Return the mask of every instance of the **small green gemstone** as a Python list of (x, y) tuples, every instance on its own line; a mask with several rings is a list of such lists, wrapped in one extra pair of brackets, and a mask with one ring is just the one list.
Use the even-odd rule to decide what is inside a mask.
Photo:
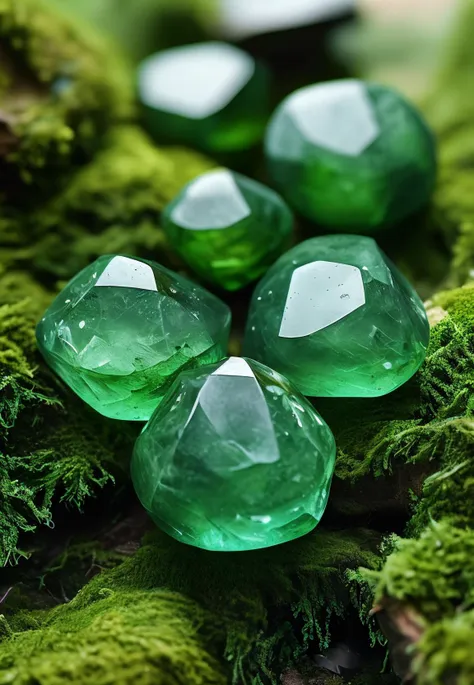
[(159, 140), (188, 144), (212, 152), (226, 152), (247, 149), (261, 140), (270, 111), (269, 80), (266, 69), (253, 59), (251, 55), (234, 46), (219, 42), (209, 42), (173, 48), (150, 56), (141, 63), (138, 73), (138, 94), (144, 109), (149, 131)]
[(325, 509), (335, 464), (335, 442), (330, 429), (308, 402), (280, 375), (252, 360), (234, 357), (217, 364), (184, 372), (179, 376), (137, 440), (132, 460), (132, 479), (139, 498), (158, 526), (177, 539), (188, 544), (214, 551), (243, 551), (276, 545), (304, 535), (317, 525)]
[(311, 239), (299, 244), (279, 259), (257, 286), (253, 298), (248, 319), (243, 353), (273, 367), (289, 378), (301, 392), (309, 396), (376, 397), (391, 392), (407, 381), (417, 370), (424, 360), (429, 340), (429, 326), (423, 304), (413, 288), (370, 237), (352, 235), (333, 235)]
[(293, 225), (292, 213), (278, 194), (256, 181), (225, 169), (220, 169), (203, 174), (188, 184), (163, 212), (163, 226), (173, 246), (196, 272), (203, 278), (228, 290), (236, 290), (262, 275), (281, 253), (288, 247)]
[(52, 303), (37, 327), (38, 346), (49, 365), (81, 398), (101, 414), (111, 418), (129, 420), (148, 420), (170, 385), (181, 370), (215, 362), (225, 357), (231, 317), (229, 308), (216, 297), (197, 285), (155, 263), (131, 257), (108, 255), (99, 258), (73, 278)]
[(384, 225), (394, 224), (426, 204), (434, 185), (436, 173), (436, 157), (434, 137), (419, 113), (398, 93), (387, 87), (355, 80), (342, 80), (305, 87), (288, 96), (275, 112), (268, 126), (265, 146), (269, 174), (288, 202), (308, 218), (318, 223), (335, 229), (358, 230), (365, 233)]

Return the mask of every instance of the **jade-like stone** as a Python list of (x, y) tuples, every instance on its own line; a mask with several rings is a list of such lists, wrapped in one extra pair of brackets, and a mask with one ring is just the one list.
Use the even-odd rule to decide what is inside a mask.
[(269, 175), (286, 200), (303, 215), (319, 224), (338, 229), (368, 233), (382, 226), (394, 224), (426, 204), (434, 185), (436, 173), (436, 158), (434, 137), (419, 112), (399, 94), (388, 87), (356, 80), (340, 80), (306, 87), (296, 91), (284, 100), (273, 115), (267, 130), (265, 148)]
[(160, 141), (183, 143), (212, 152), (230, 152), (249, 148), (261, 139), (270, 113), (269, 80), (267, 70), (248, 53), (232, 45), (216, 41), (178, 47), (156, 53), (143, 61), (138, 68), (138, 95), (143, 106), (147, 125), (152, 135)]
[(244, 353), (272, 367), (289, 378), (303, 394), (310, 396), (375, 397), (391, 392), (406, 382), (417, 370), (424, 360), (429, 340), (429, 325), (423, 304), (414, 289), (370, 237), (351, 235), (332, 235), (311, 239), (301, 243), (279, 259), (260, 282), (254, 293), (248, 318), (244, 344)]
[(188, 264), (204, 279), (228, 290), (236, 290), (261, 276), (289, 244), (293, 223), (292, 213), (279, 195), (259, 182), (225, 169), (220, 169), (207, 172), (191, 181), (163, 211), (163, 226), (172, 245)]
[(140, 500), (158, 526), (177, 539), (188, 544), (214, 551), (240, 551), (272, 546), (304, 535), (317, 525), (325, 509), (335, 464), (335, 442), (330, 429), (309, 403), (279, 374), (252, 360), (233, 357), (217, 364), (184, 372), (179, 376), (137, 440), (131, 466), (133, 483)]
[(153, 262), (126, 256), (102, 256), (75, 276), (52, 303), (37, 327), (37, 343), (47, 362), (75, 393), (101, 414), (111, 418), (129, 420), (148, 420), (169, 386), (181, 370), (218, 361), (225, 356), (231, 317), (229, 308), (205, 289)]

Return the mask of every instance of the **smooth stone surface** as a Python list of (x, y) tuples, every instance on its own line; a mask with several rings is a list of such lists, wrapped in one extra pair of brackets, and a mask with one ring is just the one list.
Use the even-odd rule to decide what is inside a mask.
[(261, 139), (269, 113), (269, 81), (267, 72), (251, 55), (232, 45), (216, 41), (184, 46), (162, 51), (145, 59), (140, 65), (138, 71), (138, 95), (144, 108), (149, 131), (159, 140), (188, 144), (213, 152), (227, 152), (249, 148)]
[(219, 169), (205, 173), (189, 183), (181, 192), (163, 211), (162, 223), (172, 245), (188, 264), (203, 278), (228, 290), (236, 290), (261, 276), (289, 244), (293, 226), (293, 216), (287, 205), (278, 194), (262, 184), (244, 176), (225, 169)]
[(423, 304), (414, 289), (370, 237), (351, 235), (332, 235), (307, 240), (283, 255), (266, 274), (255, 290), (250, 309), (244, 343), (244, 353), (274, 368), (289, 378), (301, 392), (309, 396), (376, 397), (391, 392), (407, 381), (418, 369), (425, 357), (429, 339), (429, 325)]
[(419, 113), (400, 95), (388, 87), (355, 80), (339, 80), (306, 87), (294, 92), (280, 104), (269, 123), (265, 143), (268, 171), (273, 182), (290, 204), (309, 219), (327, 227), (369, 233), (380, 227), (396, 223), (426, 204), (434, 185), (436, 174), (436, 153), (433, 135)]
[(335, 442), (330, 429), (307, 401), (279, 374), (252, 360), (234, 357), (214, 365), (184, 372), (179, 376), (137, 440), (132, 460), (132, 479), (139, 498), (158, 526), (177, 539), (188, 544), (214, 551), (243, 551), (276, 545), (304, 535), (317, 525), (325, 509), (335, 464)]
[(218, 361), (225, 357), (231, 317), (229, 307), (203, 288), (155, 263), (127, 256), (107, 255), (99, 258), (73, 278), (52, 303), (37, 327), (38, 346), (49, 365), (81, 398), (101, 414), (111, 418), (129, 420), (148, 420), (169, 386), (181, 370)]

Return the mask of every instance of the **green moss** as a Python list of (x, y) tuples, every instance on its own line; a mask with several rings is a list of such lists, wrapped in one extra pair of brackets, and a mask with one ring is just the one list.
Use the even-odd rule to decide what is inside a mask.
[[(337, 477), (333, 491), (332, 506), (344, 512), (358, 511), (358, 497), (363, 499), (361, 509), (375, 510), (380, 496), (387, 507), (398, 505), (408, 519), (411, 501), (410, 490), (416, 494), (415, 510), (411, 525), (411, 531), (422, 530), (432, 516), (456, 515), (464, 521), (474, 522), (474, 499), (470, 495), (474, 474), (474, 467), (471, 457), (474, 447), (474, 286), (466, 287), (443, 292), (433, 297), (429, 311), (435, 322), (426, 361), (413, 381), (381, 402), (351, 402), (341, 405), (317, 403), (335, 432), (338, 446)], [(374, 478), (379, 481), (374, 493)]]
[(433, 523), (416, 539), (393, 539), (394, 551), (389, 555), (381, 571), (364, 573), (365, 578), (375, 587), (375, 598), (377, 603), (398, 607), (399, 611), (414, 611), (422, 634), (412, 648), (411, 669), (416, 678), (417, 685), (444, 685), (448, 682), (458, 685), (471, 685), (474, 674), (474, 662), (472, 654), (474, 629), (474, 530), (467, 528), (459, 528), (445, 520), (439, 523)]
[(127, 68), (116, 54), (116, 49), (101, 37), (95, 36), (92, 27), (82, 27), (78, 21), (72, 22), (44, 0), (0, 0), (0, 49), (3, 57), (0, 69), (3, 84), (2, 115), (8, 123), (11, 138), (9, 146), (4, 146), (10, 168), (9, 176), (15, 168), (24, 181), (45, 185), (44, 180), (50, 182), (54, 174), (67, 167), (78, 153), (89, 154), (99, 146), (101, 136), (110, 124), (129, 118), (133, 112), (133, 81)]
[(212, 554), (180, 544), (158, 531), (152, 534), (142, 548), (116, 568), (102, 573), (87, 584), (70, 603), (45, 612), (18, 612), (8, 619), (6, 638), (0, 644), (0, 683), (14, 681), (20, 683), (54, 685), (62, 678), (72, 678), (76, 684), (88, 683), (91, 672), (97, 685), (110, 682), (111, 677), (121, 685), (131, 685), (147, 674), (144, 682), (183, 683), (260, 682), (277, 682), (280, 671), (306, 651), (311, 641), (316, 640), (319, 648), (327, 646), (331, 620), (348, 612), (354, 600), (345, 578), (345, 571), (363, 564), (375, 568), (378, 563), (376, 549), (380, 538), (369, 531), (334, 532), (321, 531), (284, 546), (247, 554)]
[[(181, 44), (196, 42), (206, 38), (206, 28), (214, 22), (215, 16), (216, 0), (162, 0), (158, 3), (154, 0), (136, 0), (132, 3), (125, 4), (119, 0), (108, 0), (104, 3), (93, 0), (67, 0), (67, 9), (85, 18), (104, 33), (112, 36), (133, 60), (138, 60), (155, 51), (176, 43)], [(62, 0), (53, 0), (62, 9), (66, 3)]]
[(453, 616), (458, 612), (472, 606), (474, 599), (474, 530), (459, 528), (446, 521), (432, 524), (416, 539), (395, 539), (393, 553), (389, 555), (381, 572), (367, 575), (376, 582), (375, 602), (387, 598), (414, 607), (426, 623), (433, 623), (445, 617)]
[(167, 246), (160, 225), (160, 211), (188, 181), (212, 166), (211, 162), (200, 154), (177, 148), (156, 148), (142, 130), (133, 126), (115, 127), (105, 138), (103, 150), (97, 154), (91, 162), (76, 173), (65, 190), (30, 214), (16, 217), (15, 227), (9, 222), (5, 239), (0, 231), (0, 244), (4, 244), (4, 260), (12, 264), (26, 264), (41, 277), (68, 279), (102, 253), (125, 253), (148, 257), (176, 265), (176, 260)]
[(472, 648), (474, 636), (474, 610), (471, 609), (460, 614), (446, 618), (428, 628), (417, 645), (417, 653), (413, 663), (413, 669), (417, 679), (417, 685), (444, 685), (449, 682), (458, 685), (470, 685), (474, 680), (474, 657)]
[(37, 354), (34, 336), (34, 327), (51, 295), (23, 272), (9, 272), (0, 276), (0, 301), (5, 302), (0, 308), (0, 476), (0, 566), (15, 561), (27, 552), (19, 548), (19, 533), (33, 531), (38, 524), (52, 525), (53, 494), (58, 500), (81, 508), (85, 500), (119, 474), (126, 478), (129, 453), (137, 430), (132, 427), (116, 425), (102, 419), (61, 387), (45, 367)]

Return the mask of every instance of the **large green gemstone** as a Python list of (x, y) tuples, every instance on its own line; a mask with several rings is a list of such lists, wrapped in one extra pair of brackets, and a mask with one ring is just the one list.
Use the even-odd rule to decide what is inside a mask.
[(106, 417), (129, 420), (147, 420), (180, 370), (218, 361), (225, 356), (231, 317), (229, 308), (217, 298), (202, 288), (155, 263), (131, 257), (109, 255), (101, 257), (82, 271), (64, 288), (51, 305), (37, 327), (37, 339), (40, 350), (48, 363), (69, 386), (87, 403)]
[(286, 253), (267, 273), (255, 290), (248, 319), (244, 345), (244, 353), (269, 365), (289, 378), (302, 393), (312, 396), (338, 396), (375, 397), (391, 392), (404, 383), (414, 374), (424, 360), (429, 339), (429, 326), (423, 304), (413, 288), (370, 237), (350, 235), (332, 235), (307, 240)]
[(268, 126), (265, 146), (269, 174), (286, 199), (305, 216), (318, 223), (335, 229), (356, 230), (365, 233), (384, 225), (394, 224), (424, 205), (428, 200), (434, 184), (436, 172), (436, 159), (434, 138), (420, 114), (398, 93), (387, 87), (355, 80), (342, 80), (305, 87), (288, 96), (277, 109)]
[(249, 148), (262, 138), (270, 111), (269, 98), (269, 81), (267, 71), (247, 53), (236, 47), (222, 42), (209, 42), (173, 48), (150, 56), (141, 63), (138, 72), (138, 95), (143, 106), (149, 130), (158, 140), (188, 144), (213, 152), (227, 152)]
[(217, 551), (239, 551), (271, 546), (294, 539), (312, 530), (320, 520), (327, 502), (335, 463), (335, 442), (330, 429), (307, 401), (280, 375), (252, 360), (233, 357), (221, 363), (181, 373), (137, 440), (132, 460), (132, 477), (138, 497), (156, 523), (176, 539), (195, 546)]
[(208, 172), (191, 181), (163, 211), (163, 226), (173, 246), (196, 272), (203, 278), (228, 290), (238, 289), (262, 275), (289, 244), (293, 223), (292, 213), (278, 194), (256, 181), (225, 169)]

